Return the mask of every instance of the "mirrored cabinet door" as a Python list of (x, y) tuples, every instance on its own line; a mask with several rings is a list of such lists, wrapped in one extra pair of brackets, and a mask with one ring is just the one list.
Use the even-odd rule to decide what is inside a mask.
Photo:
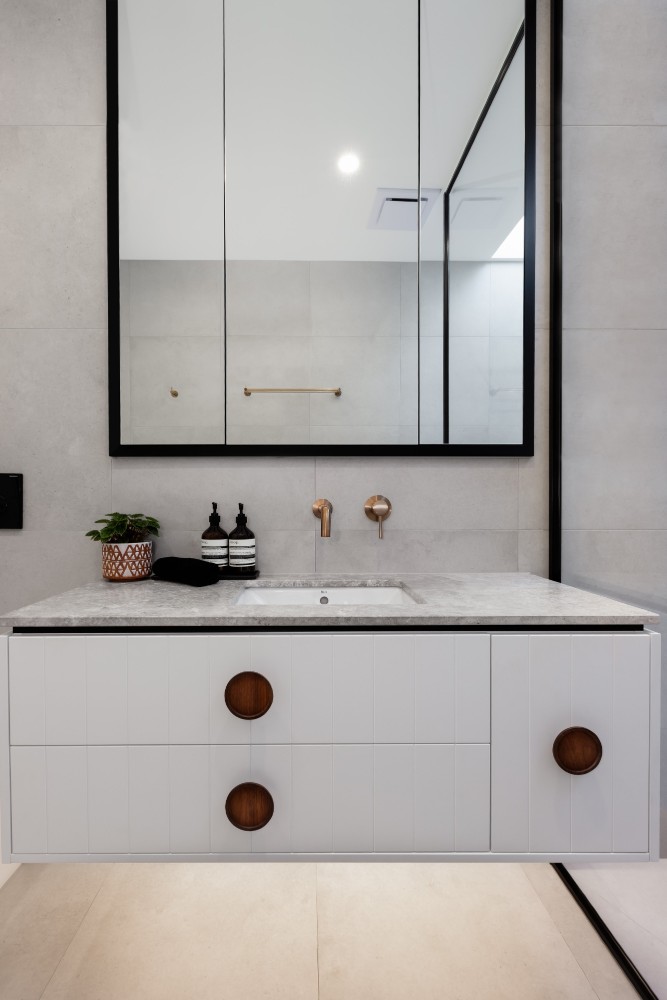
[(535, 82), (534, 0), (221, 0), (108, 0), (109, 124), (110, 449), (112, 454), (336, 453), (401, 454), (532, 454)]

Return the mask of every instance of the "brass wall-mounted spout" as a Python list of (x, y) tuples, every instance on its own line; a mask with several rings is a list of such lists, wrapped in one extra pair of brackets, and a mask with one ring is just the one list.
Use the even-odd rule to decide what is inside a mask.
[(325, 499), (317, 499), (313, 505), (313, 514), (317, 517), (321, 519), (321, 538), (330, 538), (331, 520), (331, 515), (333, 510), (333, 506), (329, 500)]

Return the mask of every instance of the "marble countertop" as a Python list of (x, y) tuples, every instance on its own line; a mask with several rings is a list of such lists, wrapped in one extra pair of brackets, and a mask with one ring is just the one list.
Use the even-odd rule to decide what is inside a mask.
[[(404, 574), (387, 577), (335, 576), (291, 577), (263, 577), (255, 581), (223, 582), (200, 589), (156, 580), (116, 583), (101, 581), (78, 588), (0, 616), (0, 628), (21, 628), (218, 627), (311, 627), (316, 629), (397, 626), (416, 629), (431, 626), (490, 627), (502, 625), (515, 627), (564, 625), (583, 626), (651, 625), (659, 622), (658, 614), (526, 573), (468, 573), (428, 575)], [(352, 605), (300, 606), (235, 605), (238, 596), (244, 587), (346, 586), (401, 586), (416, 600), (415, 604), (391, 606)]]

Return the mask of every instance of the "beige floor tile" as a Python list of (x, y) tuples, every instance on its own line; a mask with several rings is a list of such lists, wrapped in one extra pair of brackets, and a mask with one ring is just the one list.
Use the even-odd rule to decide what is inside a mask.
[(497, 1000), (596, 1000), (596, 995), (519, 865), (486, 864), (400, 865), (349, 865), (318, 865), (318, 895), (320, 1000)]
[(257, 1000), (317, 1000), (317, 924), (315, 900), (315, 870), (314, 865), (288, 864), (157, 864), (149, 865), (116, 865), (44, 994), (44, 1000)]
[(599, 997), (603, 1000), (636, 1000), (637, 994), (573, 898), (564, 888), (562, 883), (550, 865), (536, 864), (527, 864), (522, 867), (538, 896)]
[(54, 972), (100, 888), (111, 871), (111, 866), (99, 864), (67, 864), (41, 865), (23, 864), (0, 891), (0, 997), (4, 1000), (38, 1000)]

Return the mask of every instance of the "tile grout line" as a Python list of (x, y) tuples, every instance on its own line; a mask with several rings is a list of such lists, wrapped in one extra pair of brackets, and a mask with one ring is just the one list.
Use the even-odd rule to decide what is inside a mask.
[(57, 963), (52, 973), (39, 996), (38, 1000), (43, 1000), (48, 989), (79, 933), (90, 911), (102, 889), (110, 877), (115, 864), (109, 864), (109, 870), (103, 878), (95, 894), (91, 900), (70, 940)]

